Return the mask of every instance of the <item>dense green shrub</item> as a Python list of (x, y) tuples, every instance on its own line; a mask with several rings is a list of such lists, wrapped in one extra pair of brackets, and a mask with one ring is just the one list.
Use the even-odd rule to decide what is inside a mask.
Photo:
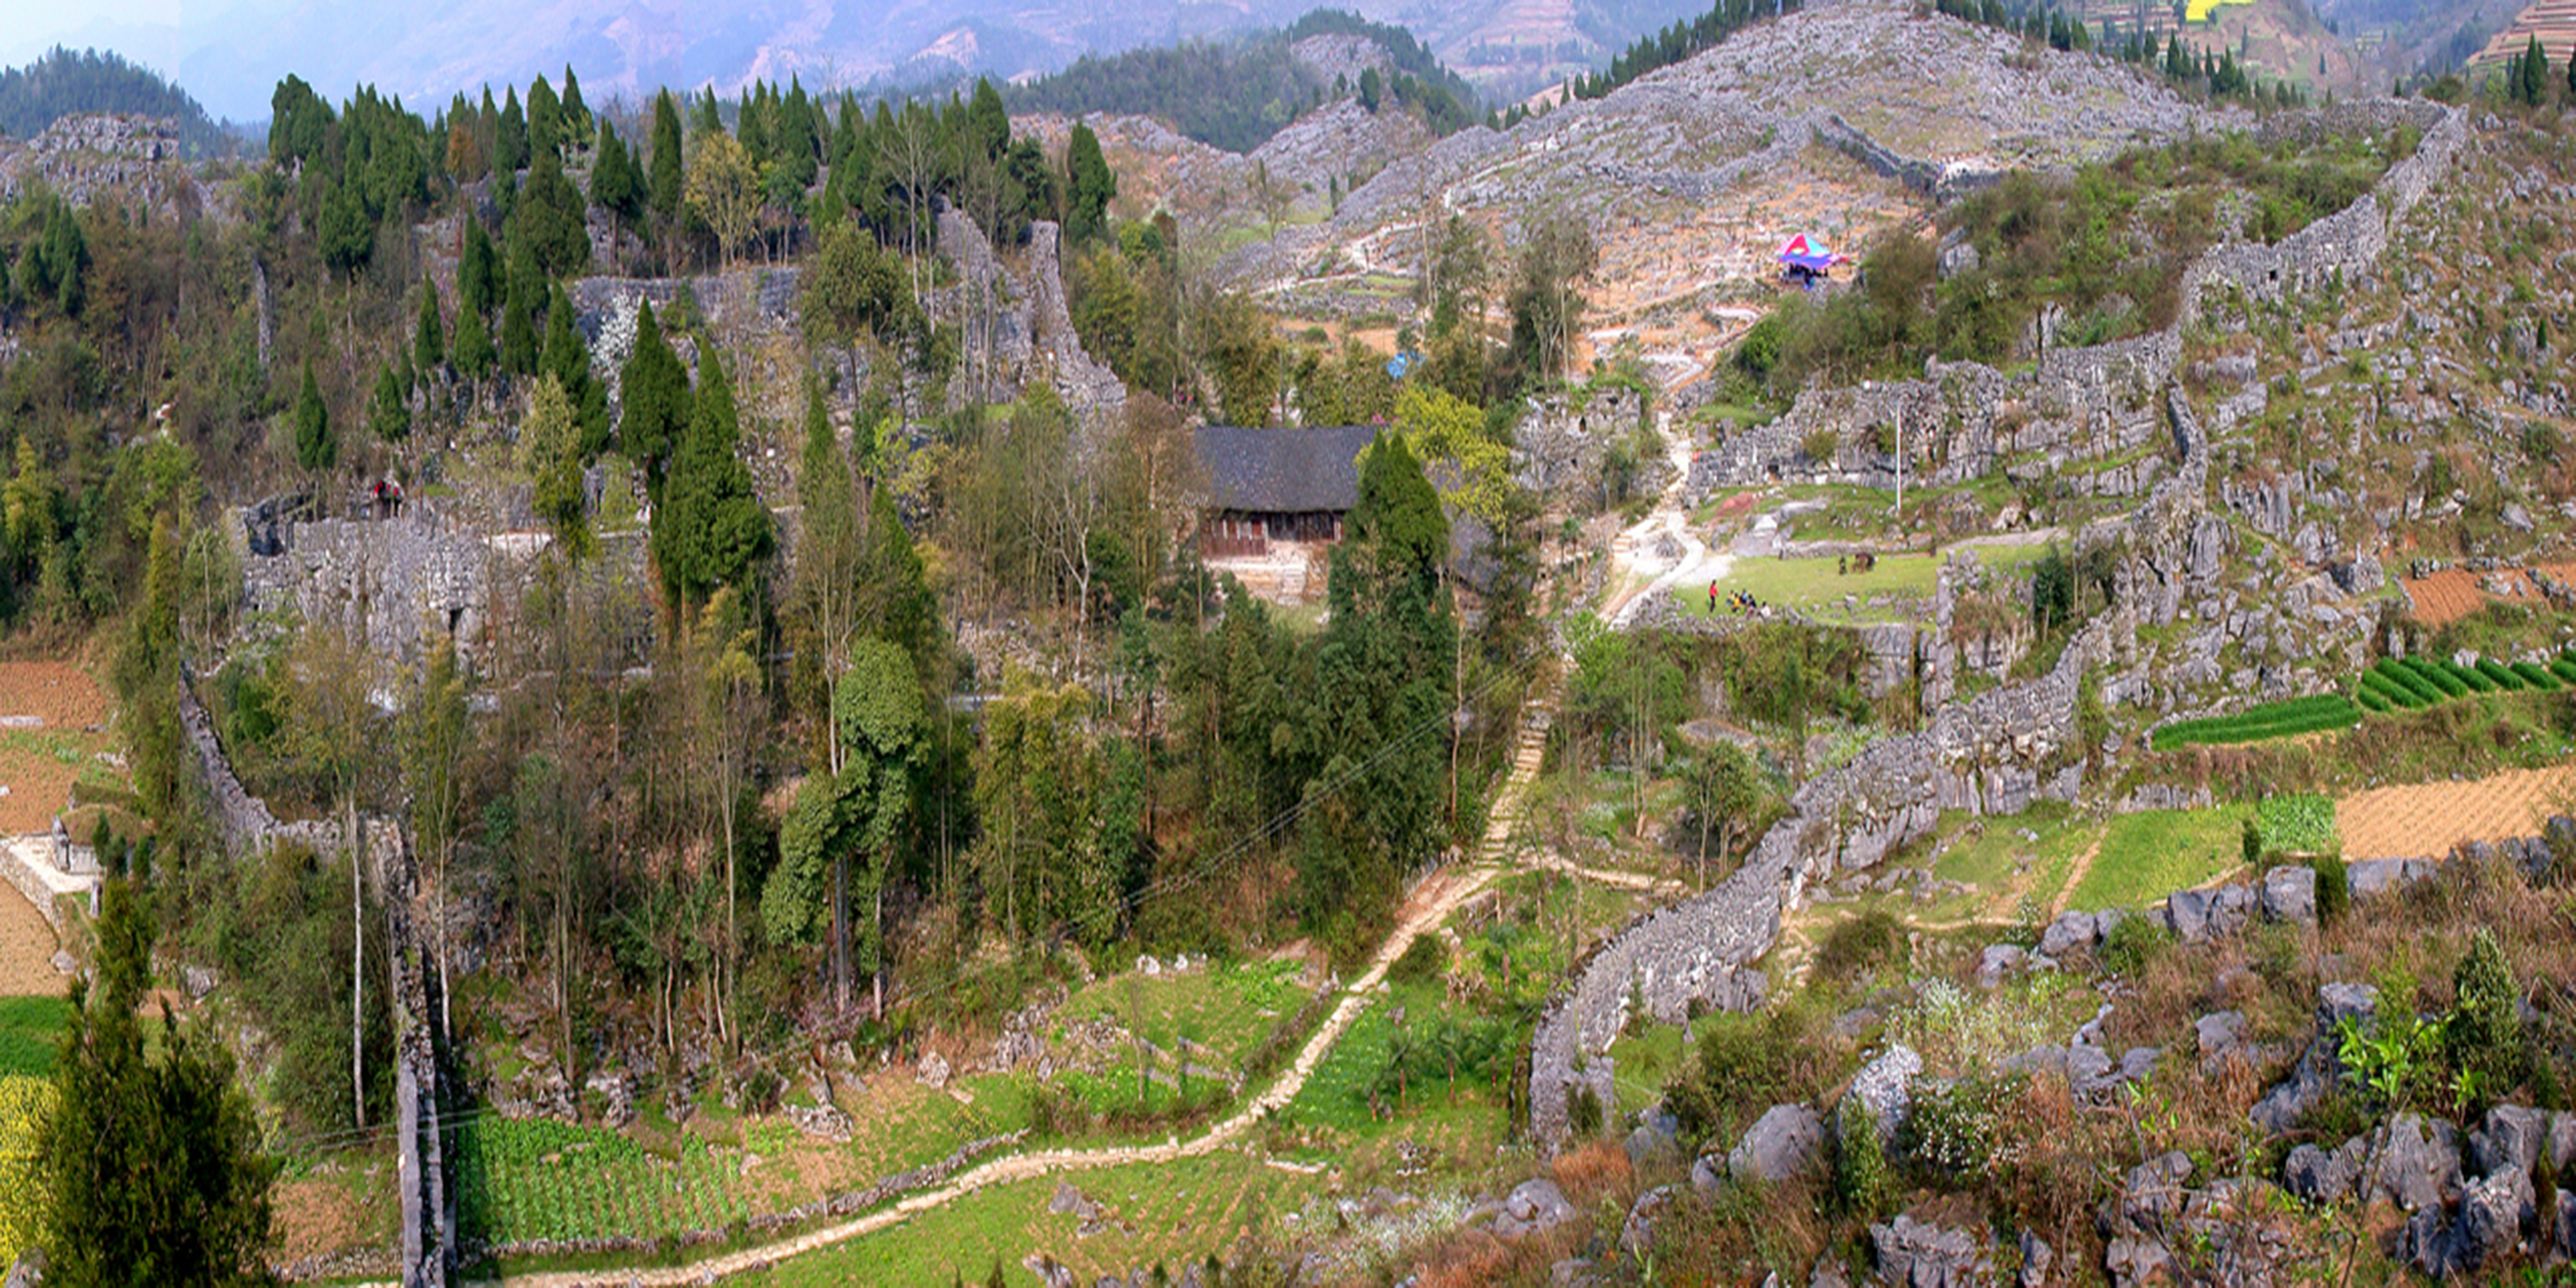
[(2136, 976), (2172, 941), (2171, 933), (2155, 916), (2131, 915), (2119, 919), (2103, 942), (2100, 958), (2104, 966), (2115, 975)]
[(1758, 1014), (1717, 1012), (1698, 1019), (1698, 1045), (1692, 1061), (1674, 1075), (1665, 1088), (1665, 1106), (1675, 1115), (1682, 1138), (1692, 1143), (1725, 1136), (1746, 1126), (1769, 1106), (1800, 1098), (1797, 1076), (1799, 1053), (1808, 1038), (1803, 1013), (1788, 1005)]
[(2530, 1063), (2520, 1012), (2523, 992), (2492, 931), (2481, 929), (2472, 940), (2470, 950), (2454, 971), (2455, 1001), (2442, 1027), (2443, 1046), (2454, 1067), (2477, 1078), (2485, 1095), (2501, 1095), (2522, 1082)]
[(1893, 1186), (1878, 1121), (1869, 1106), (1858, 1098), (1848, 1096), (1841, 1102), (1831, 1135), (1833, 1196), (1839, 1212), (1866, 1220), (1875, 1219), (1886, 1211)]
[(1892, 914), (1874, 909), (1837, 923), (1827, 934), (1818, 949), (1815, 966), (1822, 978), (1844, 984), (1883, 964), (1904, 962), (1908, 948), (1905, 928)]
[(2350, 906), (2351, 892), (2348, 867), (2338, 852), (2316, 856), (2311, 865), (2316, 875), (2315, 891), (2316, 909), (2320, 922), (2330, 926), (2339, 922)]
[(2521, 679), (2527, 688), (2537, 691), (2551, 691), (2561, 687), (2560, 681), (2547, 669), (2536, 663), (2523, 661), (2511, 664), (2509, 668), (2512, 673)]
[(2478, 674), (2483, 675), (2502, 691), (2520, 691), (2526, 687), (2526, 683), (2522, 677), (2492, 657), (2480, 658), (2474, 669)]
[(1440, 975), (1449, 963), (1445, 943), (1440, 936), (1425, 934), (1417, 937), (1389, 968), (1388, 977), (1398, 983), (1418, 983), (1428, 981)]
[(2454, 662), (2443, 661), (2438, 664), (2457, 680), (2470, 692), (2480, 694), (2492, 693), (2499, 687), (2496, 681), (2474, 667), (2463, 667)]

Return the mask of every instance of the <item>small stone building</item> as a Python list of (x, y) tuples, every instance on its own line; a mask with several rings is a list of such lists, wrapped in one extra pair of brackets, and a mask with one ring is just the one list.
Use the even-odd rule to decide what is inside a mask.
[(1195, 430), (1194, 452), (1208, 487), (1197, 536), (1200, 555), (1212, 569), (1233, 573), (1254, 594), (1281, 602), (1300, 602), (1320, 594), (1323, 553), (1343, 535), (1343, 519), (1357, 500), (1358, 460), (1379, 432), (1370, 426), (1253, 428), (1209, 425)]

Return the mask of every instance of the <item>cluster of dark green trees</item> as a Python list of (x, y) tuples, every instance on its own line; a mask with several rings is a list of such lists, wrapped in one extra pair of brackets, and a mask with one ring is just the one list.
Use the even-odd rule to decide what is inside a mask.
[(2545, 106), (2556, 97), (2552, 81), (2563, 79), (2567, 96), (2576, 100), (2576, 51), (2572, 49), (2562, 77), (2556, 74), (2538, 37), (2536, 33), (2529, 38), (2525, 49), (2508, 60), (2502, 83), (2508, 98), (2515, 103), (2530, 107)]
[(2144, 26), (2123, 29), (2117, 20), (2104, 18), (2098, 38), (2082, 17), (2050, 4), (2007, 3), (2003, 0), (1938, 0), (1937, 7), (1944, 14), (2017, 34), (2034, 44), (2069, 52), (2098, 52), (2115, 60), (2159, 71), (2172, 83), (2197, 86), (2212, 97), (2273, 106), (2304, 106), (2307, 92), (2287, 79), (2263, 82), (2237, 63), (2233, 49), (2214, 55), (2186, 48), (2177, 30), (2160, 46)]
[(1604, 70), (1573, 79), (1567, 86), (1570, 98), (1598, 99), (1650, 72), (1685, 60), (1709, 49), (1761, 18), (1772, 17), (1801, 8), (1800, 0), (1718, 0), (1709, 12), (1687, 23), (1678, 22), (1656, 34), (1641, 38), (1613, 59)]
[(211, 119), (190, 95), (156, 73), (128, 61), (113, 51), (73, 50), (57, 46), (26, 66), (0, 69), (0, 132), (19, 139), (32, 138), (62, 116), (85, 113), (138, 115), (174, 121), (181, 148), (192, 157), (224, 156), (235, 150), (235, 140)]
[[(1389, 105), (1416, 115), (1436, 134), (1444, 136), (1479, 120), (1475, 90), (1443, 65), (1409, 31), (1338, 10), (1317, 9), (1285, 28), (1223, 42), (1193, 41), (1170, 47), (1137, 48), (1113, 55), (1086, 55), (1061, 71), (1010, 91), (1010, 101), (1021, 109), (1079, 116), (1095, 112), (1159, 116), (1187, 137), (1233, 152), (1249, 153), (1298, 118), (1328, 102), (1353, 97), (1373, 113)], [(1389, 71), (1366, 68), (1355, 84), (1345, 77), (1327, 85), (1290, 53), (1295, 42), (1320, 34), (1357, 35), (1375, 42), (1388, 53)]]

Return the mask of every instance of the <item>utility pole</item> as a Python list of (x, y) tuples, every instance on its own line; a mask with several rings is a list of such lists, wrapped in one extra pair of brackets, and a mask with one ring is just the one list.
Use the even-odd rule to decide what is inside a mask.
[(1905, 452), (1902, 431), (1902, 404), (1900, 400), (1895, 415), (1896, 481), (1896, 515), (1900, 536), (1900, 547), (1902, 547), (1902, 537)]

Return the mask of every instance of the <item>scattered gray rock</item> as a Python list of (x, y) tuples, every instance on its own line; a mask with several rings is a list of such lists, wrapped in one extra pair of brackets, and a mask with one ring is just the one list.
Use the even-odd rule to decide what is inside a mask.
[(2479, 1128), (2471, 1133), (2468, 1143), (2471, 1172), (2483, 1177), (2509, 1171), (2530, 1174), (2545, 1148), (2550, 1147), (2551, 1119), (2546, 1112), (2522, 1106), (2507, 1105), (2490, 1108)]
[(2244, 1032), (2246, 1018), (2241, 1011), (2225, 1010), (2202, 1016), (2195, 1021), (2197, 1048), (2203, 1070), (2212, 1073), (2219, 1071), (2229, 1059), (2237, 1056), (2244, 1046)]
[(1998, 988), (2009, 977), (2023, 968), (2027, 957), (2024, 950), (2008, 943), (1987, 946), (1981, 953), (1975, 979), (1981, 988), (1991, 990)]
[(2303, 865), (2283, 865), (2272, 869), (2264, 875), (2260, 895), (2263, 914), (2267, 920), (2277, 923), (2312, 925), (2316, 922), (2315, 870)]
[(1514, 1237), (1549, 1230), (1576, 1218), (1578, 1212), (1553, 1182), (1542, 1178), (1524, 1182), (1513, 1189), (1504, 1201), (1503, 1210), (1494, 1218), (1493, 1232), (1504, 1237)]
[(2021, 1263), (2016, 1280), (2017, 1288), (2041, 1288), (2048, 1280), (2048, 1272), (2054, 1260), (2054, 1252), (2050, 1245), (2026, 1229), (2019, 1236)]
[(2134, 1167), (2124, 1179), (2118, 1203), (2118, 1217), (2123, 1227), (2134, 1230), (2168, 1230), (2182, 1217), (2186, 1203), (2185, 1185), (2193, 1168), (2187, 1153), (2172, 1151)]
[(1906, 1288), (1967, 1288), (1987, 1282), (1991, 1276), (1991, 1259), (1984, 1241), (1970, 1233), (1917, 1222), (1901, 1214), (1889, 1223), (1871, 1225), (1870, 1232), (1877, 1273), (1881, 1282)]
[(1849, 1268), (1838, 1258), (1828, 1257), (1818, 1261), (1811, 1271), (1809, 1288), (1850, 1288)]
[(1678, 1154), (1678, 1123), (1670, 1114), (1659, 1112), (1650, 1115), (1628, 1135), (1624, 1142), (1624, 1148), (1633, 1168), (1653, 1161), (1672, 1157)]
[(2303, 1144), (2292, 1151), (2284, 1165), (2284, 1186), (2294, 1197), (2312, 1205), (2327, 1205), (2352, 1199), (2357, 1192), (2369, 1143), (2367, 1137), (2355, 1137), (2330, 1152), (2311, 1144)]
[(2373, 1193), (2385, 1196), (2410, 1214), (2441, 1206), (2459, 1193), (2462, 1175), (2457, 1134), (2449, 1123), (2409, 1113), (2392, 1120), (2384, 1130)]
[(2093, 914), (2076, 911), (2069, 911), (2058, 915), (2041, 934), (2038, 946), (2040, 953), (2053, 958), (2062, 958), (2078, 948), (2090, 949), (2097, 941), (2097, 924)]
[(4, 1283), (0, 1283), (0, 1288), (41, 1288), (47, 1267), (47, 1260), (41, 1251), (31, 1247), (19, 1253), (9, 1270)]
[(188, 965), (182, 972), (183, 983), (188, 996), (192, 1002), (201, 1000), (220, 985), (220, 976), (211, 969)]
[(1908, 1046), (1897, 1043), (1859, 1071), (1851, 1082), (1848, 1095), (1870, 1110), (1877, 1122), (1883, 1142), (1892, 1142), (1896, 1130), (1910, 1107), (1912, 1083), (1923, 1070), (1922, 1058)]
[(2453, 1226), (2453, 1258), (2461, 1271), (2474, 1273), (2491, 1260), (2518, 1252), (2535, 1212), (2535, 1191), (2529, 1174), (2519, 1171), (2509, 1171), (2472, 1181), (2464, 1188), (2457, 1219)]
[(2337, 1028), (2346, 1017), (2366, 1021), (2375, 1014), (2376, 993), (2372, 986), (2337, 982), (2321, 986), (2314, 1036), (2288, 1078), (2268, 1090), (2248, 1115), (2255, 1124), (2267, 1132), (2282, 1133), (2291, 1130), (2331, 1090), (2342, 1075)]
[(919, 1063), (916, 1076), (918, 1082), (936, 1089), (944, 1089), (952, 1075), (951, 1065), (935, 1051), (925, 1055)]
[(1700, 1156), (1694, 1163), (1691, 1170), (1690, 1181), (1694, 1190), (1704, 1196), (1713, 1194), (1727, 1183), (1728, 1178), (1723, 1157), (1712, 1153)]
[(1823, 1126), (1817, 1115), (1803, 1104), (1774, 1105), (1751, 1127), (1727, 1157), (1728, 1172), (1737, 1182), (1775, 1184), (1813, 1168), (1822, 1156)]
[(1652, 1250), (1656, 1225), (1674, 1200), (1673, 1186), (1665, 1185), (1651, 1188), (1639, 1196), (1622, 1222), (1621, 1246), (1632, 1258), (1641, 1259)]
[(1081, 1288), (1074, 1272), (1046, 1254), (1033, 1252), (1023, 1259), (1022, 1265), (1037, 1276), (1045, 1288)]

